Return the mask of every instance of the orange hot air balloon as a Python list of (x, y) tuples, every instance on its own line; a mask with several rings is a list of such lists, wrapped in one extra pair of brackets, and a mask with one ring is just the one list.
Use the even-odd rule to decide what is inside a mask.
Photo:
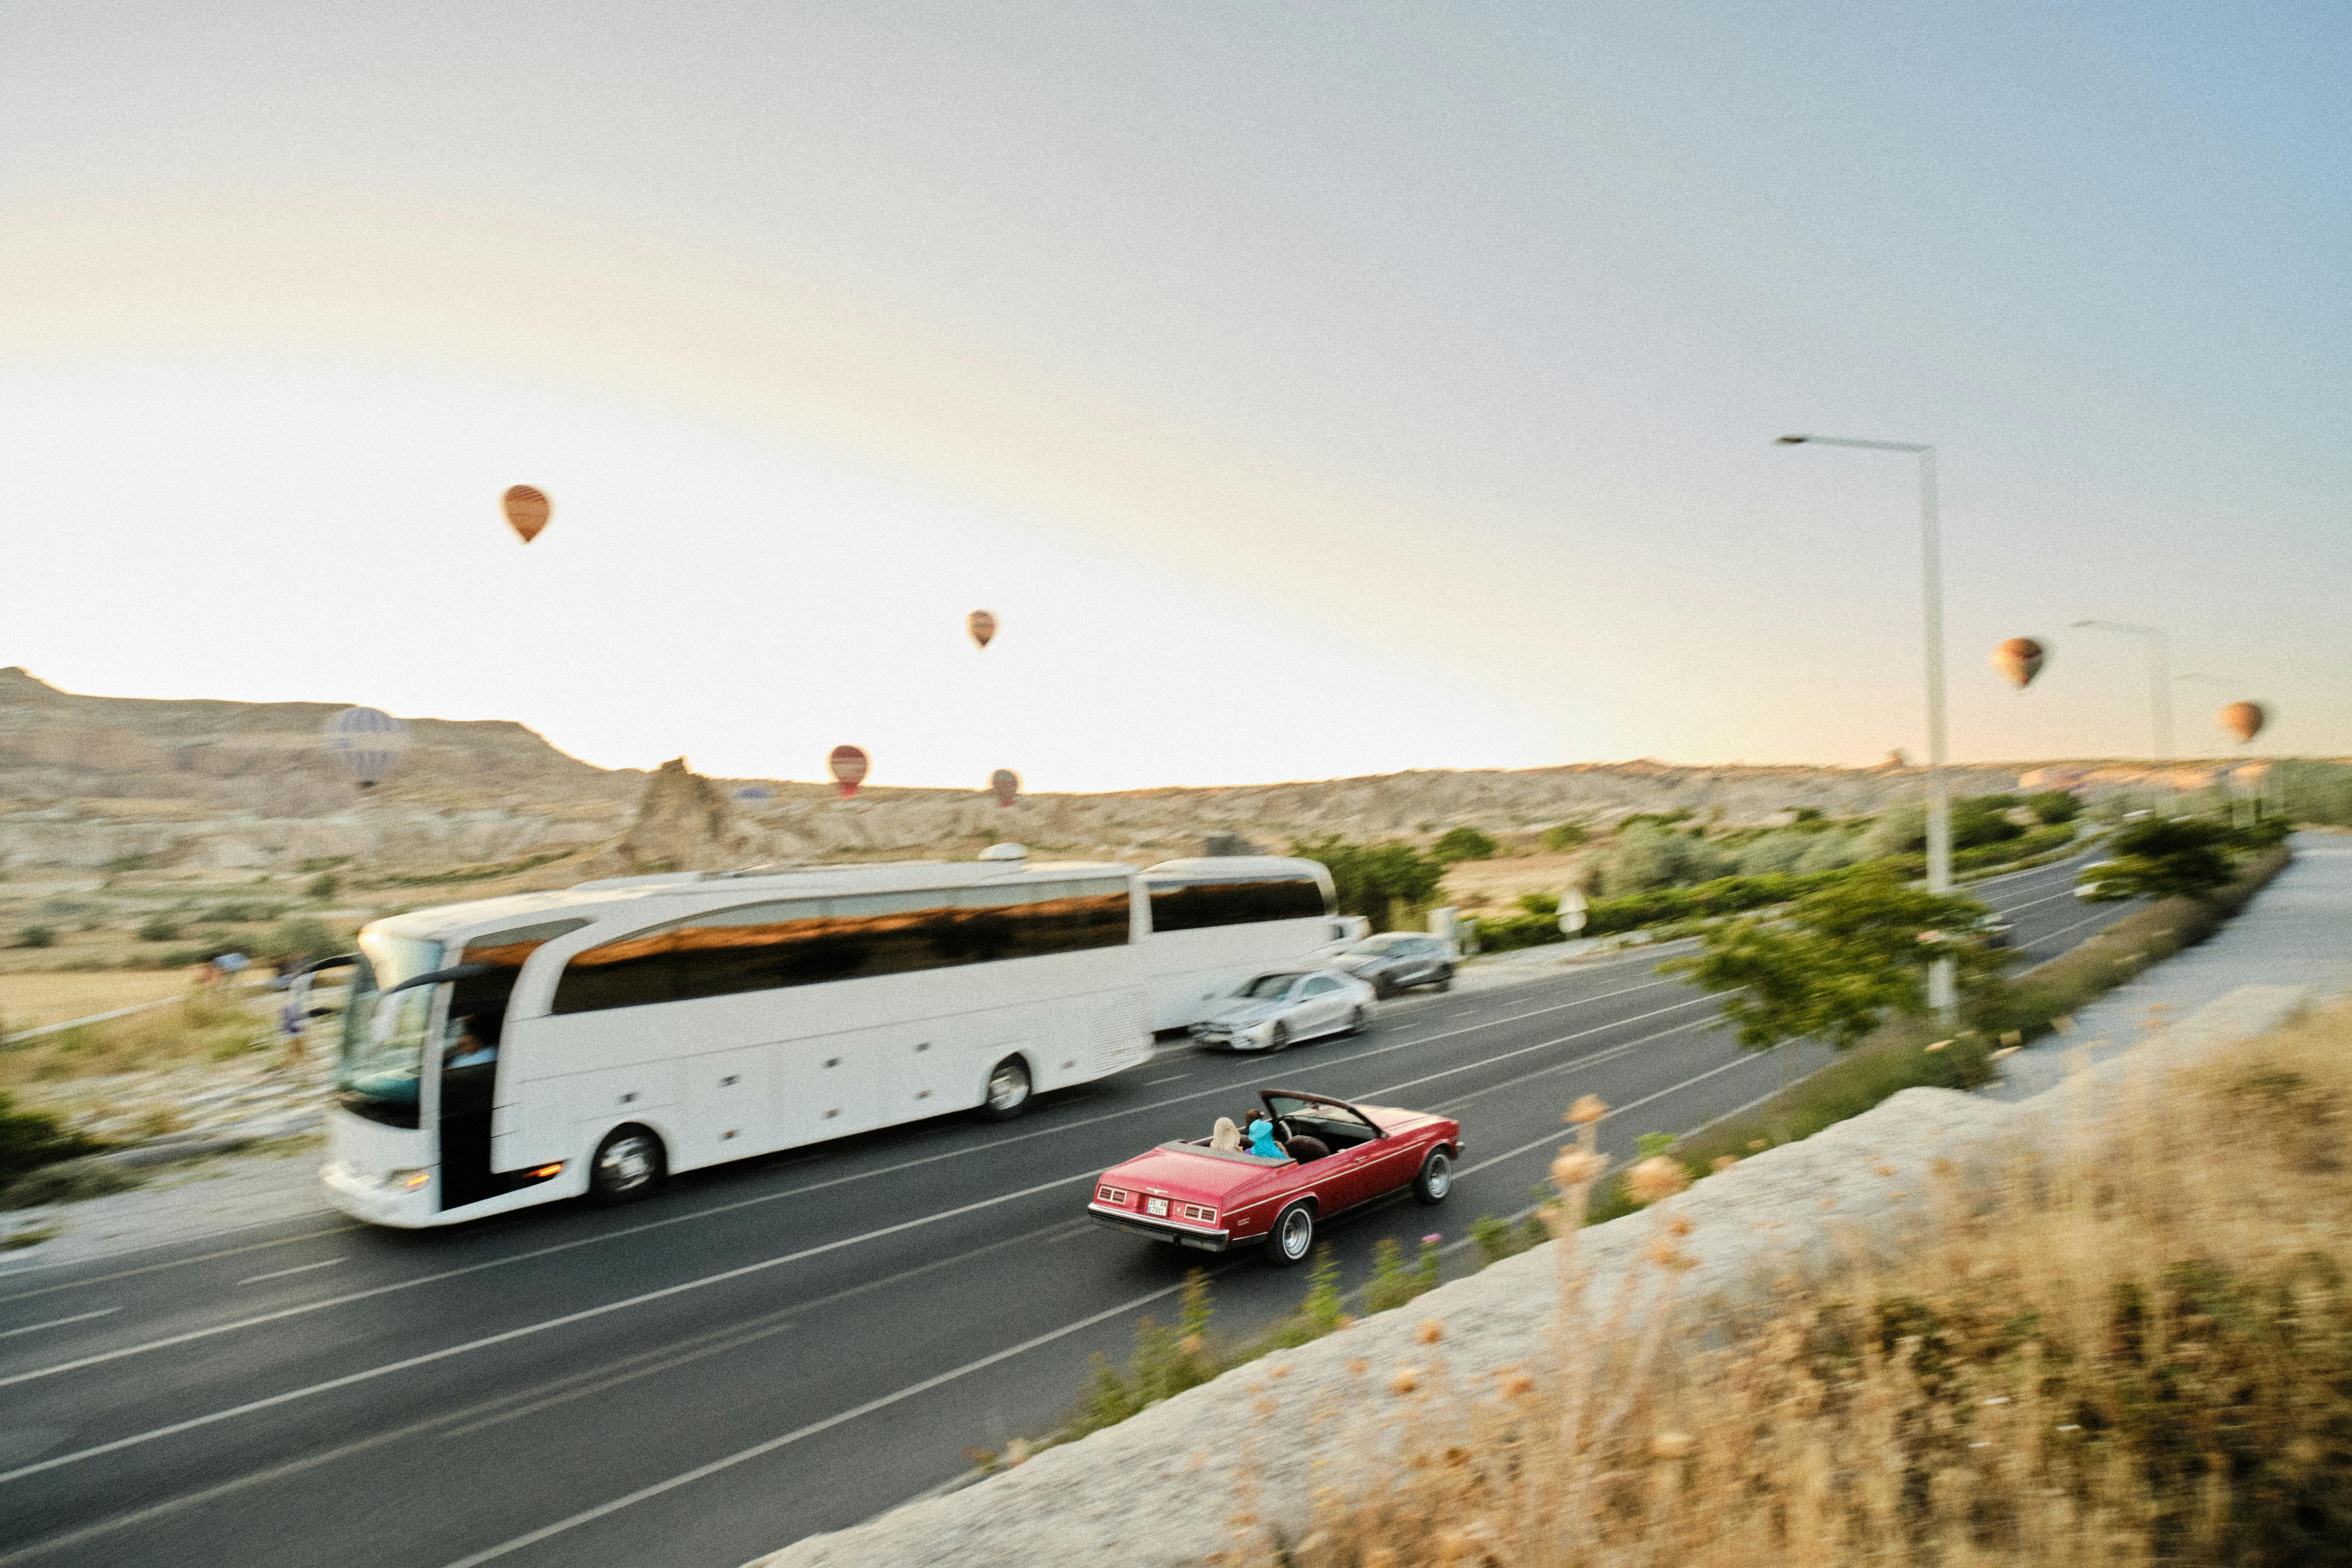
[(981, 648), (984, 649), (993, 638), (997, 629), (997, 618), (989, 611), (983, 609), (971, 612), (967, 618), (967, 626), (969, 634)]
[(530, 485), (515, 485), (506, 490), (502, 498), (502, 509), (509, 524), (526, 544), (530, 543), (546, 526), (551, 515), (551, 502), (544, 492)]
[(1992, 651), (1989, 660), (1991, 668), (2021, 690), (2036, 678), (2046, 658), (2046, 652), (2042, 645), (2033, 638), (2021, 637), (2005, 640)]
[(988, 784), (1000, 807), (1009, 807), (1020, 793), (1021, 782), (1018, 774), (1008, 769), (997, 769), (992, 774)]
[(855, 745), (845, 744), (835, 747), (828, 757), (829, 768), (836, 782), (836, 789), (843, 799), (854, 798), (869, 770), (868, 754)]
[(2217, 722), (2221, 729), (2236, 736), (2242, 744), (2252, 742), (2267, 723), (2267, 712), (2261, 703), (2249, 700), (2241, 700), (2228, 704), (2217, 713)]

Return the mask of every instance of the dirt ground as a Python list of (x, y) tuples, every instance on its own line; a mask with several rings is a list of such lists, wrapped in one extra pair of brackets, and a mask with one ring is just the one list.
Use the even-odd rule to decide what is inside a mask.
[(1454, 863), (1441, 887), (1440, 898), (1473, 913), (1515, 912), (1516, 900), (1523, 892), (1558, 895), (1577, 882), (1583, 852), (1572, 851)]
[(0, 1026), (8, 1032), (87, 1016), (121, 1007), (178, 995), (187, 987), (188, 976), (181, 970), (45, 972), (0, 973)]

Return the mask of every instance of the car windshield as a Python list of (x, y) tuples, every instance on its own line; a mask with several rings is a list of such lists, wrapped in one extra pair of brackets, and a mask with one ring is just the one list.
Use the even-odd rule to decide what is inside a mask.
[(1374, 954), (1385, 954), (1403, 948), (1415, 939), (1408, 935), (1391, 932), (1369, 937), (1357, 942), (1349, 951), (1356, 952)]
[(377, 996), (407, 980), (431, 972), (439, 964), (442, 946), (436, 942), (363, 931), (359, 939), (360, 961), (354, 967), (346, 1005), (337, 1081), (337, 1103), (361, 1116), (394, 1127), (418, 1128), (425, 1043), (436, 987), (419, 986), (401, 994), (388, 1029), (380, 1036), (373, 1026)]
[(1234, 994), (1238, 997), (1269, 999), (1280, 997), (1286, 993), (1292, 983), (1300, 978), (1297, 973), (1285, 972), (1259, 975), (1245, 983)]

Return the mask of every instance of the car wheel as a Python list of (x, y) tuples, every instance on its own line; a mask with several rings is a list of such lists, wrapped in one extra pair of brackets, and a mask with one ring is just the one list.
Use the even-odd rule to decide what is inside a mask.
[(1360, 1034), (1370, 1025), (1370, 1013), (1360, 1003), (1351, 1010), (1344, 1034), (1350, 1037)]
[(1265, 1244), (1269, 1260), (1277, 1267), (1292, 1267), (1305, 1260), (1312, 1250), (1315, 1227), (1312, 1208), (1303, 1201), (1287, 1205), (1277, 1216)]
[(1384, 974), (1373, 978), (1370, 983), (1373, 988), (1376, 1000), (1388, 1000), (1395, 994), (1396, 988)]
[(1441, 971), (1434, 981), (1433, 988), (1439, 993), (1445, 993), (1450, 991), (1454, 977), (1454, 971), (1449, 967)]
[(1268, 1055), (1285, 1051), (1292, 1042), (1286, 1024), (1276, 1021), (1269, 1034), (1265, 1050)]
[(992, 1068), (987, 1081), (984, 1100), (978, 1110), (983, 1120), (997, 1121), (1012, 1120), (1024, 1111), (1033, 1096), (1033, 1081), (1024, 1058), (1014, 1055), (1001, 1061)]
[(1417, 1200), (1425, 1205), (1436, 1205), (1444, 1202), (1450, 1194), (1453, 1178), (1453, 1166), (1450, 1155), (1442, 1148), (1432, 1151), (1426, 1158), (1413, 1184), (1413, 1192)]
[(590, 1168), (589, 1194), (593, 1202), (604, 1206), (614, 1206), (643, 1199), (659, 1187), (666, 1176), (666, 1155), (659, 1139), (642, 1126), (625, 1125), (608, 1133), (596, 1149)]

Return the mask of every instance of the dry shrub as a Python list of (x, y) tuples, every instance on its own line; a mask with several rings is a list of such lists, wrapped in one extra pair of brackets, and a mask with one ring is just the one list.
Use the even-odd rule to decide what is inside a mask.
[[(1367, 1435), (1344, 1476), (1331, 1477), (1304, 1540), (1251, 1542), (1223, 1561), (1303, 1568), (1568, 1568), (1593, 1563), (1753, 1568), (1758, 1564), (2352, 1563), (2352, 1007), (2346, 1006), (2167, 1073), (2145, 1067), (2120, 1090), (2080, 1080), (2063, 1105), (2057, 1152), (2016, 1152), (2002, 1180), (1969, 1184), (1943, 1172), (1926, 1230), (1898, 1263), (1780, 1284), (1765, 1302), (1672, 1313), (1685, 1200), (1668, 1197), (1652, 1211), (1648, 1260), (1620, 1292), (1596, 1291), (1571, 1229), (1555, 1250), (1560, 1308), (1546, 1362), (1474, 1390), (1455, 1385), (1434, 1353), (1387, 1396), (1400, 1448)], [(1559, 1163), (1564, 1213), (1580, 1213), (1585, 1163), (1572, 1147)]]

